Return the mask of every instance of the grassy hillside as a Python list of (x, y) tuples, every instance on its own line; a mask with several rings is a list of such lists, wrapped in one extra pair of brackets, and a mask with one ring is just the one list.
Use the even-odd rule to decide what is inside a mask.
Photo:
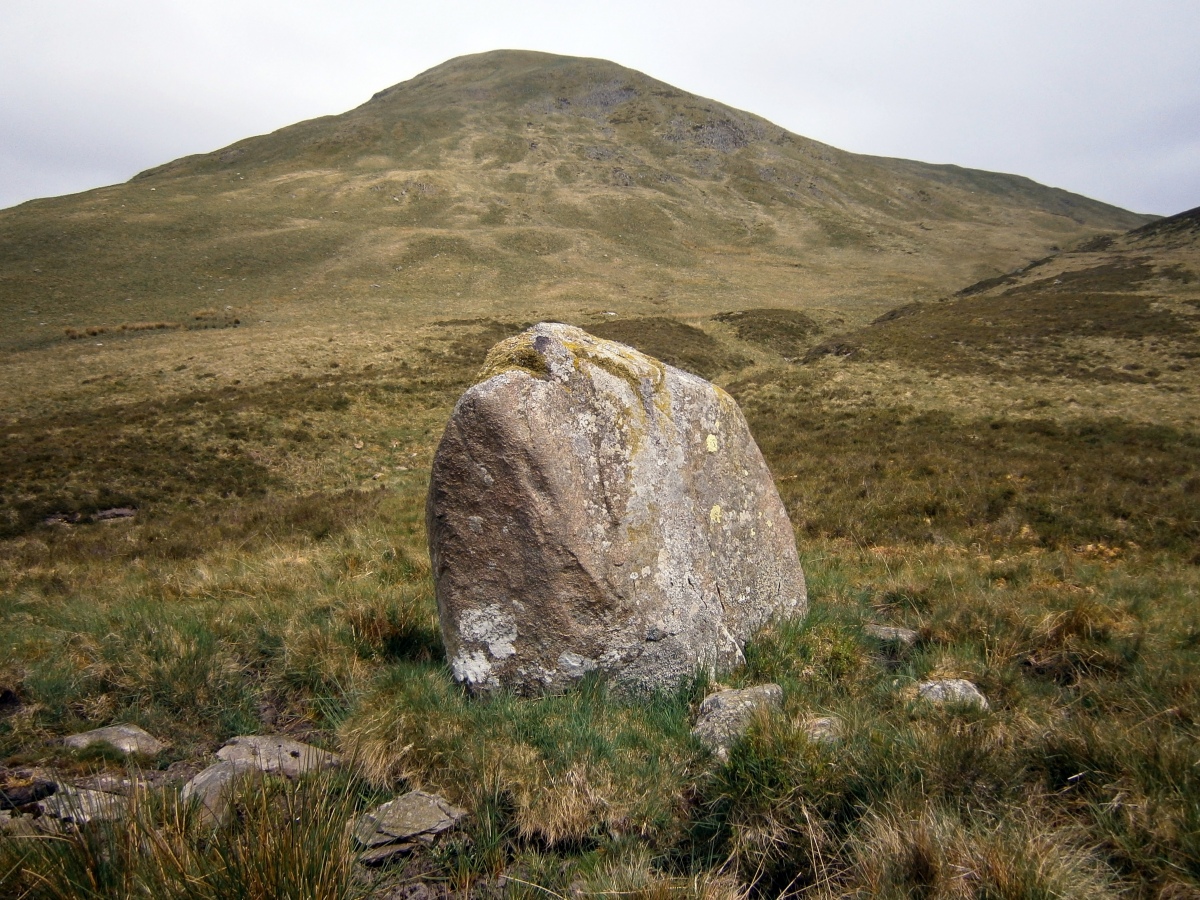
[[(155, 776), (131, 824), (34, 839), (0, 835), (0, 895), (39, 897), (568, 897), (1188, 897), (1200, 894), (1200, 441), (1198, 329), (1200, 232), (1195, 211), (1152, 223), (1011, 177), (841, 154), (604, 62), (510, 53), (459, 59), (379, 95), (358, 110), (171, 164), (124, 186), (2, 212), (9, 342), (0, 379), (0, 768), (51, 767), (66, 779), (130, 767), (110, 753), (68, 750), (57, 739), (88, 727), (136, 721), (172, 745), (137, 764)], [(625, 342), (722, 383), (742, 406), (788, 507), (811, 591), (812, 615), (758, 634), (728, 685), (779, 682), (785, 701), (718, 764), (688, 734), (706, 683), (631, 702), (592, 682), (557, 699), (469, 698), (453, 684), (440, 643), (422, 514), (431, 456), (449, 412), (492, 344), (545, 313)], [(245, 790), (229, 825), (213, 833), (177, 806), (178, 780), (230, 735), (278, 730), (348, 754), (338, 776)], [(417, 786), (470, 809), (465, 827), (404, 863), (372, 874), (353, 867), (342, 823), (360, 809)], [(971, 678), (990, 699), (990, 712), (916, 702), (915, 683), (931, 675)], [(912, 627), (920, 641), (907, 651), (870, 636), (867, 623)], [(813, 741), (807, 727), (817, 715), (841, 720), (839, 743)], [(818, 191), (761, 174), (766, 159), (779, 171), (819, 173)]]
[(381, 93), (353, 111), (302, 123), (148, 171), (129, 183), (0, 210), (0, 348), (42, 347), (89, 328), (183, 328), (355, 322), (364, 328), (449, 318), (507, 315), (530, 319), (565, 318), (603, 309), (629, 314), (690, 315), (772, 303), (860, 323), (904, 300), (936, 296), (1092, 235), (1127, 230), (1149, 219), (1014, 176), (849, 154), (785, 131), (771, 123), (607, 62), (513, 51), (458, 58)]

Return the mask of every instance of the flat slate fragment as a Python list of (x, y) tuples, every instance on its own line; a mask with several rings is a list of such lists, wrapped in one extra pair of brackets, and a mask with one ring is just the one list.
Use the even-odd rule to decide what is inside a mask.
[(39, 802), (44, 815), (63, 822), (75, 825), (82, 825), (97, 821), (110, 821), (122, 818), (128, 809), (128, 802), (126, 798), (113, 794), (60, 785), (58, 791), (52, 796)]
[(402, 842), (377, 846), (363, 852), (358, 856), (358, 860), (362, 865), (372, 867), (381, 866), (399, 857), (409, 854), (420, 845), (414, 842)]
[(355, 838), (362, 847), (371, 848), (398, 842), (425, 841), (430, 840), (436, 835), (454, 827), (461, 818), (466, 815), (466, 811), (450, 804), (439, 796), (419, 791), (412, 791), (385, 803), (363, 814), (355, 824), (353, 833)]

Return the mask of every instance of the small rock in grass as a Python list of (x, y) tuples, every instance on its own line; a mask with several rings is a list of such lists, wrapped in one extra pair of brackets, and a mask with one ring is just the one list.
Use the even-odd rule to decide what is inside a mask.
[(194, 799), (198, 800), (201, 819), (207, 824), (214, 825), (224, 821), (228, 813), (230, 805), (230, 796), (240, 777), (249, 772), (260, 772), (255, 766), (247, 760), (229, 761), (223, 760), (204, 769), (185, 784), (181, 793), (182, 800), (186, 804)]
[(296, 778), (303, 774), (336, 766), (342, 761), (338, 755), (279, 735), (255, 735), (234, 737), (216, 753), (217, 757), (223, 761), (247, 764), (267, 774), (280, 774), (290, 778)]
[(153, 779), (137, 776), (131, 777), (110, 773), (99, 773), (86, 778), (74, 780), (75, 787), (84, 789), (125, 796), (129, 796), (139, 791), (144, 791), (152, 787)]
[(34, 826), (32, 818), (28, 816), (17, 815), (6, 809), (0, 811), (0, 835), (15, 836), (28, 836), (37, 834), (37, 830)]
[(58, 786), (54, 781), (41, 777), (28, 771), (20, 771), (0, 770), (0, 810), (11, 810), (39, 801), (54, 794)]
[(920, 634), (913, 630), (901, 627), (881, 625), (870, 623), (863, 627), (864, 633), (882, 642), (909, 648), (914, 646), (919, 640)]
[(360, 816), (353, 827), (354, 839), (367, 850), (359, 856), (359, 861), (366, 865), (380, 865), (399, 855), (409, 852), (418, 845), (431, 843), (437, 835), (452, 828), (466, 815), (466, 811), (450, 804), (439, 796), (419, 791), (412, 791), (385, 803)]
[(933, 679), (922, 682), (917, 685), (918, 698), (937, 705), (958, 704), (975, 706), (982, 710), (989, 710), (989, 704), (986, 698), (973, 683), (965, 679), (948, 678), (944, 679)]
[(128, 800), (115, 794), (60, 785), (58, 791), (52, 796), (39, 802), (43, 814), (65, 823), (76, 825), (82, 825), (98, 821), (112, 821), (123, 817), (128, 807)]
[(381, 866), (397, 858), (408, 854), (419, 846), (417, 842), (400, 842), (377, 846), (361, 853), (358, 858), (358, 862), (367, 867), (376, 867)]
[(721, 761), (727, 760), (731, 746), (744, 733), (759, 710), (777, 708), (782, 704), (782, 688), (776, 684), (764, 684), (742, 689), (729, 689), (710, 694), (701, 704), (692, 734)]
[(841, 739), (843, 732), (843, 723), (839, 718), (831, 716), (809, 718), (803, 725), (803, 729), (809, 739), (816, 743), (830, 744), (835, 743)]
[(75, 749), (83, 749), (96, 744), (105, 744), (123, 753), (130, 754), (135, 753), (152, 756), (166, 749), (166, 745), (136, 725), (123, 724), (104, 727), (69, 736), (64, 739), (64, 744)]

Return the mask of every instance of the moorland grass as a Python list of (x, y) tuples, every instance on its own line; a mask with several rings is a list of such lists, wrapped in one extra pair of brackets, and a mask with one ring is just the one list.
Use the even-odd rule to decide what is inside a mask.
[[(521, 327), (510, 317), (438, 320), (410, 344), (373, 334), (389, 351), (341, 332), (284, 350), (235, 344), (276, 369), (214, 380), (140, 378), (136, 348), (196, 346), (183, 329), (136, 333), (108, 405), (63, 396), (33, 413), (10, 403), (4, 430), (6, 534), (0, 545), (0, 614), (6, 626), (0, 664), (0, 752), (6, 764), (45, 764), (68, 774), (123, 767), (111, 754), (69, 751), (56, 739), (80, 729), (130, 720), (172, 741), (146, 768), (198, 760), (235, 733), (282, 730), (347, 755), (346, 772), (321, 782), (255, 787), (228, 830), (201, 834), (168, 788), (144, 797), (134, 824), (42, 838), (0, 837), (0, 877), (15, 896), (358, 896), (412, 879), (433, 880), (459, 896), (501, 891), (516, 897), (623, 892), (636, 897), (839, 896), (946, 897), (1185, 896), (1200, 889), (1200, 671), (1195, 489), (1200, 452), (1186, 419), (1151, 423), (1135, 409), (1152, 384), (1109, 385), (1122, 403), (977, 411), (942, 402), (961, 383), (856, 360), (789, 365), (798, 342), (820, 339), (804, 320), (769, 312), (671, 324), (649, 315), (613, 326), (651, 352), (677, 338), (681, 362), (717, 374), (744, 409), (796, 526), (813, 608), (807, 620), (775, 623), (748, 644), (746, 666), (722, 677), (732, 687), (774, 680), (785, 689), (782, 713), (758, 721), (723, 764), (709, 758), (688, 733), (706, 681), (650, 698), (623, 698), (595, 680), (553, 699), (469, 698), (453, 682), (441, 647), (423, 526), (427, 471), (439, 428), (491, 344)], [(440, 793), (472, 811), (465, 825), (430, 853), (370, 878), (346, 865), (344, 821), (366, 805), (413, 786)], [(930, 676), (969, 677), (988, 695), (990, 711), (918, 704), (915, 683)], [(870, 622), (911, 627), (920, 641), (908, 651), (881, 642), (863, 629)], [(819, 715), (841, 720), (839, 743), (814, 741), (807, 727)], [(95, 522), (92, 515), (110, 501), (137, 507), (134, 518)], [(180, 365), (221, 372), (189, 350)]]

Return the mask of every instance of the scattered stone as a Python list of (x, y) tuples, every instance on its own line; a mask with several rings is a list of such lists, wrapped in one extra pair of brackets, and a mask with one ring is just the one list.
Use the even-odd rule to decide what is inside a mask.
[(138, 512), (132, 508), (112, 508), (96, 512), (92, 518), (96, 521), (109, 521), (134, 517)]
[(804, 615), (808, 598), (790, 523), (765, 463), (734, 400), (710, 383), (622, 345), (562, 324), (542, 323), (493, 347), (479, 381), (459, 399), (435, 456), (426, 515), (442, 632), (455, 678), (476, 692), (506, 687), (528, 695), (559, 691), (596, 669), (631, 689), (671, 688), (700, 669), (717, 673), (742, 662), (744, 640), (773, 617)]
[(746, 731), (759, 710), (778, 708), (782, 702), (782, 688), (776, 684), (764, 684), (747, 688), (722, 690), (706, 697), (700, 706), (697, 721), (691, 733), (721, 761), (728, 760), (729, 750), (737, 739)]
[(419, 791), (413, 791), (391, 800), (362, 815), (353, 826), (353, 835), (358, 844), (367, 849), (359, 857), (360, 862), (367, 866), (380, 865), (421, 845), (431, 843), (437, 835), (452, 828), (466, 815), (466, 811), (450, 804), (439, 796)]
[(235, 761), (222, 760), (204, 769), (185, 784), (181, 792), (181, 798), (185, 804), (194, 800), (199, 803), (200, 816), (204, 823), (211, 826), (224, 822), (229, 811), (231, 795), (239, 779), (249, 772), (260, 773), (259, 769), (249, 760), (242, 759)]
[(0, 835), (17, 836), (25, 836), (34, 835), (38, 833), (29, 816), (17, 815), (6, 809), (0, 811)]
[(43, 525), (52, 526), (60, 525), (65, 526), (69, 526), (77, 524), (84, 519), (80, 513), (55, 513), (41, 520)]
[(216, 753), (217, 757), (224, 761), (247, 765), (267, 774), (280, 774), (290, 778), (296, 778), (303, 774), (336, 766), (342, 761), (337, 755), (280, 735), (256, 735), (234, 737)]
[(54, 794), (58, 785), (53, 781), (28, 772), (10, 771), (0, 771), (0, 810), (12, 810), (37, 802)]
[(864, 633), (884, 643), (888, 643), (906, 648), (910, 648), (916, 645), (920, 638), (919, 632), (904, 627), (880, 625), (871, 623), (864, 626)]
[(279, 708), (272, 698), (262, 698), (257, 705), (257, 713), (259, 720), (264, 726), (271, 727), (276, 725), (279, 717)]
[(121, 818), (127, 810), (128, 802), (124, 797), (109, 793), (59, 785), (58, 791), (52, 796), (41, 801), (39, 805), (43, 814), (64, 823), (76, 825), (83, 825), (97, 821), (112, 821)]
[(985, 711), (990, 708), (986, 698), (973, 683), (964, 679), (949, 678), (945, 679), (931, 679), (917, 684), (917, 692), (920, 699), (939, 705), (952, 704), (959, 704), (975, 706)]
[(128, 754), (136, 753), (151, 756), (165, 750), (167, 746), (136, 725), (123, 724), (105, 727), (69, 736), (62, 743), (76, 749), (83, 749), (96, 744), (105, 744), (121, 752)]
[(130, 796), (138, 792), (143, 792), (154, 786), (151, 779), (137, 776), (131, 777), (110, 773), (100, 773), (83, 779), (73, 779), (74, 785), (79, 788), (124, 796)]
[(803, 725), (803, 729), (810, 741), (817, 743), (830, 744), (836, 743), (841, 740), (844, 730), (843, 722), (838, 718), (831, 716), (809, 718)]

